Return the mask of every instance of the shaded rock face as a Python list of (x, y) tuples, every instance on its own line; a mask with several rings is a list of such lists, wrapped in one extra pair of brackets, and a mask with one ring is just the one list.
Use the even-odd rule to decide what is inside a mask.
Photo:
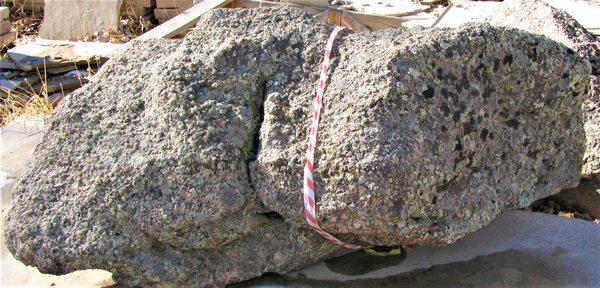
[(596, 37), (583, 28), (573, 17), (563, 10), (554, 8), (541, 0), (509, 0), (504, 2), (502, 8), (487, 19), (491, 24), (501, 26), (521, 29), (531, 33), (543, 35), (553, 40), (561, 43), (572, 49), (592, 64), (592, 76), (590, 80), (590, 89), (589, 96), (585, 101), (583, 105), (585, 119), (586, 147), (582, 177), (598, 177), (600, 172), (600, 51), (592, 45), (580, 45), (583, 43), (597, 41)]
[[(219, 286), (272, 272), (283, 273), (323, 259), (340, 249), (306, 228), (301, 217), (301, 174), (315, 84), (325, 42), (332, 28), (292, 9), (216, 10), (203, 16), (197, 28), (182, 41), (157, 40), (132, 43), (126, 51), (110, 60), (86, 87), (75, 92), (62, 102), (14, 193), (17, 198), (6, 220), (7, 245), (17, 258), (52, 274), (90, 268), (108, 269), (121, 284), (132, 286)], [(455, 29), (420, 29), (358, 34), (346, 31), (339, 37), (325, 104), (317, 156), (316, 181), (319, 218), (325, 229), (347, 240), (377, 244), (422, 245), (451, 242), (489, 223), (502, 209), (526, 206), (532, 201), (578, 181), (584, 142), (580, 106), (588, 87), (589, 65), (566, 48), (536, 35), (482, 25), (470, 25)]]

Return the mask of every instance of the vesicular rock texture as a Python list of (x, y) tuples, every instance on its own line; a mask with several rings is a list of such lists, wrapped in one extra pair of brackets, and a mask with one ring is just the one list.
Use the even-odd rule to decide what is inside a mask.
[(585, 130), (587, 140), (582, 173), (582, 177), (598, 177), (600, 173), (600, 50), (593, 45), (584, 44), (599, 40), (584, 28), (571, 16), (565, 11), (551, 7), (548, 3), (538, 0), (506, 0), (502, 8), (487, 19), (491, 24), (495, 25), (521, 29), (531, 33), (543, 35), (553, 40), (561, 43), (571, 48), (591, 63), (592, 67), (592, 73), (589, 96), (584, 102)]
[[(6, 222), (8, 246), (18, 259), (51, 273), (65, 273), (79, 269), (98, 268), (111, 271), (118, 282), (127, 285), (219, 286), (272, 272), (282, 273), (319, 260), (340, 250), (304, 226), (301, 216), (302, 169), (314, 88), (325, 42), (332, 28), (298, 11), (287, 9), (214, 10), (203, 16), (197, 28), (182, 41), (157, 40), (132, 43), (126, 51), (110, 60), (87, 86), (72, 94), (61, 104), (14, 193), (16, 198)], [(532, 201), (578, 182), (584, 145), (580, 106), (588, 89), (589, 65), (565, 46), (543, 38), (517, 31), (478, 24), (454, 29), (412, 29), (360, 34), (346, 31), (338, 38), (325, 105), (317, 156), (316, 179), (319, 218), (325, 229), (349, 241), (383, 244), (422, 245), (451, 242), (489, 223), (502, 209), (527, 206)]]

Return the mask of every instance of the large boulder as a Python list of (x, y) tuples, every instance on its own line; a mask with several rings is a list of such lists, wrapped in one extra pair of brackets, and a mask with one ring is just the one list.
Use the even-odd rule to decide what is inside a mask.
[(600, 179), (600, 51), (599, 46), (586, 44), (599, 40), (578, 23), (573, 17), (563, 10), (555, 8), (543, 1), (537, 0), (508, 0), (503, 3), (500, 10), (488, 17), (487, 21), (494, 25), (522, 29), (530, 33), (539, 34), (561, 43), (577, 52), (581, 56), (591, 63), (592, 70), (589, 93), (583, 104), (584, 118), (584, 128), (586, 136), (586, 147), (584, 157), (584, 164), (582, 168), (582, 178), (587, 178), (578, 188), (564, 191), (552, 199), (560, 198), (564, 200), (558, 202), (572, 204), (579, 207), (585, 207), (584, 210), (596, 211), (600, 210), (600, 194), (597, 185), (592, 185), (588, 183), (598, 183)]
[[(112, 271), (117, 282), (130, 286), (219, 286), (272, 272), (284, 273), (329, 256), (340, 249), (307, 228), (301, 217), (302, 167), (315, 84), (326, 39), (333, 28), (312, 19), (308, 14), (287, 9), (217, 9), (202, 16), (197, 28), (182, 40), (154, 40), (131, 43), (125, 51), (111, 59), (86, 86), (63, 100), (14, 192), (16, 198), (6, 220), (7, 245), (17, 258), (46, 272), (59, 274), (81, 269), (96, 268)], [(566, 47), (544, 38), (514, 30), (476, 24), (454, 29), (412, 29), (358, 34), (346, 30), (337, 40), (330, 83), (327, 90), (317, 157), (316, 178), (319, 220), (327, 230), (347, 240), (376, 244), (419, 245), (451, 242), (489, 223), (503, 209), (519, 207), (578, 182), (584, 145), (580, 106), (588, 89), (589, 65)]]

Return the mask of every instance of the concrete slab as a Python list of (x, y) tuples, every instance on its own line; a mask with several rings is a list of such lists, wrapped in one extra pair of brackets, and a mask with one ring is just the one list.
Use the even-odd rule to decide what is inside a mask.
[(33, 71), (37, 69), (65, 67), (73, 67), (77, 64), (81, 65), (103, 63), (125, 45), (123, 44), (93, 42), (86, 42), (64, 41), (37, 39), (37, 41), (17, 46), (7, 51), (8, 56), (18, 69), (25, 71)]
[(584, 27), (589, 30), (595, 30), (600, 29), (600, 18), (597, 16), (600, 15), (600, 2), (596, 0), (596, 2), (588, 0), (542, 0), (545, 2), (556, 8), (563, 9), (571, 15)]
[(0, 20), (0, 34), (4, 34), (11, 31), (11, 27), (12, 25), (11, 21), (7, 20)]
[(464, 1), (454, 5), (448, 11), (437, 24), (436, 27), (457, 27), (465, 23), (474, 22), (482, 22), (491, 13), (493, 13), (503, 5), (501, 2), (468, 1)]
[(237, 285), (235, 287), (404, 287), (475, 286), (479, 287), (566, 286), (591, 287), (596, 286), (600, 283), (600, 270), (597, 265), (600, 261), (600, 225), (593, 222), (564, 218), (553, 215), (520, 211), (509, 211), (502, 214), (488, 226), (447, 247), (423, 247), (409, 250), (405, 260), (400, 257), (383, 257), (371, 256), (358, 252), (311, 266), (303, 270), (276, 277), (271, 276)]
[(409, 15), (430, 10), (430, 6), (420, 4), (410, 0), (382, 0), (378, 1), (366, 0), (353, 0), (349, 2), (350, 6), (358, 11), (363, 12), (369, 14), (373, 14), (391, 16), (402, 16)]
[[(20, 116), (4, 126), (0, 127), (0, 155), (3, 155), (9, 151), (17, 148), (27, 142), (29, 137), (37, 135), (43, 130), (46, 120), (44, 116)], [(30, 153), (26, 151), (22, 151), (23, 157), (28, 158)], [(1, 171), (6, 163), (4, 163), (0, 166)]]
[(7, 7), (0, 7), (0, 20), (4, 20), (9, 18), (10, 13), (10, 9)]

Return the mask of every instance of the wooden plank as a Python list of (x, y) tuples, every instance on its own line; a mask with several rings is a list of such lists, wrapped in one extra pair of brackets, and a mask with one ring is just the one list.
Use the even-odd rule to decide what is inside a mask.
[(330, 25), (337, 26), (341, 25), (342, 23), (342, 11), (340, 10), (329, 10), (327, 21)]
[(313, 16), (313, 18), (317, 19), (318, 21), (325, 22), (327, 23), (328, 21), (329, 15), (328, 17), (329, 11), (330, 10), (326, 10), (326, 11), (320, 13)]
[(435, 27), (442, 19), (454, 5), (453, 3), (449, 3), (449, 4), (444, 10), (442, 13), (431, 26), (431, 27)]
[(281, 0), (280, 2), (284, 3), (288, 3), (293, 4), (304, 6), (323, 7), (329, 7), (329, 4), (327, 0)]
[(348, 11), (343, 11), (354, 18), (365, 26), (373, 30), (378, 30), (401, 27), (403, 22), (407, 21), (401, 18), (388, 16), (374, 15), (356, 12)]
[(136, 39), (147, 39), (166, 38), (170, 38), (193, 26), (203, 14), (214, 8), (223, 7), (234, 1), (232, 0), (206, 0), (185, 11), (179, 15), (160, 25), (140, 36)]
[(343, 13), (342, 15), (341, 24), (342, 26), (347, 27), (359, 32), (370, 31), (372, 30), (370, 29), (359, 21), (354, 18), (354, 17), (347, 13)]
[[(343, 14), (347, 14), (353, 18), (354, 20), (372, 30), (377, 30), (401, 27), (403, 22), (407, 21), (401, 18), (389, 16), (376, 15), (344, 10), (333, 9), (330, 6), (329, 11), (342, 11)], [(269, 7), (287, 5), (303, 10), (314, 16), (320, 20), (325, 18), (329, 13), (322, 14), (328, 9), (320, 7), (304, 6), (284, 3), (255, 0), (235, 0), (234, 7), (239, 8), (248, 8)]]

